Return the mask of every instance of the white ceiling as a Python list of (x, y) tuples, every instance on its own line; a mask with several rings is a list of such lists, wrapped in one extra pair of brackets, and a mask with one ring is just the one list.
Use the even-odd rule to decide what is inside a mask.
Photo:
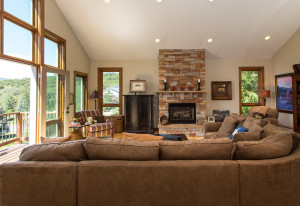
[[(153, 0), (111, 0), (111, 4), (107, 4), (102, 0), (55, 0), (90, 57), (94, 60), (113, 59), (157, 59), (159, 49), (206, 49), (206, 58), (271, 58), (276, 52), (300, 27), (300, 0), (215, 0), (211, 3), (207, 0), (163, 0), (160, 4)], [(272, 37), (267, 42), (263, 39), (268, 35)], [(161, 39), (160, 43), (153, 42), (157, 38)], [(214, 39), (212, 43), (206, 42), (210, 38)]]

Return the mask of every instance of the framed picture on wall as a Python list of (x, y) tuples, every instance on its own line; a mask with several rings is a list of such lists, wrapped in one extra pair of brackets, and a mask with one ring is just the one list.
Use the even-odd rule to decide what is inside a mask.
[(130, 92), (133, 93), (142, 93), (146, 92), (146, 80), (130, 80)]
[(232, 100), (232, 90), (231, 81), (213, 81), (211, 82), (212, 94), (212, 100)]
[(275, 79), (276, 99), (276, 106), (278, 111), (281, 112), (289, 113), (293, 113), (293, 108), (292, 81), (292, 77), (293, 73), (287, 73), (289, 74), (285, 74), (277, 75), (276, 74)]

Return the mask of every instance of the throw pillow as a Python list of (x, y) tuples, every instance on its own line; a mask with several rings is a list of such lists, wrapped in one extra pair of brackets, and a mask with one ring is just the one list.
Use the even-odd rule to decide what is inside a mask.
[(243, 127), (247, 128), (248, 129), (252, 128), (250, 127), (256, 124), (261, 125), (262, 119), (258, 119), (251, 117), (247, 117), (243, 125)]
[(236, 113), (232, 113), (230, 116), (235, 118), (239, 121), (238, 122), (239, 125), (245, 121), (246, 117), (245, 115), (240, 115)]
[(231, 135), (230, 138), (231, 139), (233, 139), (234, 135), (241, 132), (247, 132), (247, 128), (246, 128), (239, 126), (238, 126)]
[(98, 123), (106, 123), (104, 116), (96, 116), (95, 119), (97, 122)]
[(237, 121), (237, 119), (233, 117), (227, 116), (224, 120), (218, 132), (225, 137), (230, 137), (232, 133), (236, 127)]
[(88, 117), (87, 120), (87, 121), (91, 126), (94, 122), (94, 121), (92, 117)]
[(69, 137), (57, 137), (53, 138), (41, 137), (41, 143), (45, 143), (60, 142), (64, 142), (71, 141), (71, 136)]
[(261, 133), (263, 130), (263, 128), (257, 124), (254, 124), (253, 126), (252, 124), (248, 130), (250, 133)]
[(129, 133), (123, 132), (123, 134), (124, 138), (129, 139), (140, 141), (157, 141), (162, 140), (165, 138), (161, 136), (156, 136), (148, 134), (141, 134)]

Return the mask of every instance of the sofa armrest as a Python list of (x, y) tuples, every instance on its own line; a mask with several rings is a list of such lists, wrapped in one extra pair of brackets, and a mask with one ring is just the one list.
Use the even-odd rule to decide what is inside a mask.
[(222, 124), (222, 122), (206, 122), (203, 124), (204, 128), (204, 133), (211, 132), (217, 132), (221, 126)]
[(244, 141), (259, 141), (260, 139), (260, 133), (258, 132), (239, 132), (241, 133), (236, 133), (233, 138), (233, 142)]

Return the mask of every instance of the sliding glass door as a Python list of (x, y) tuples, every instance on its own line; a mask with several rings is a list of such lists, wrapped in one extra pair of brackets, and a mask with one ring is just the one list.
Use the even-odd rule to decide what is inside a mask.
[(45, 137), (56, 137), (60, 136), (61, 137), (68, 136), (69, 130), (68, 126), (69, 120), (69, 77), (69, 71), (61, 70), (50, 68), (45, 68), (44, 66), (42, 73), (42, 98), (41, 103), (42, 101), (41, 130), (41, 135)]

